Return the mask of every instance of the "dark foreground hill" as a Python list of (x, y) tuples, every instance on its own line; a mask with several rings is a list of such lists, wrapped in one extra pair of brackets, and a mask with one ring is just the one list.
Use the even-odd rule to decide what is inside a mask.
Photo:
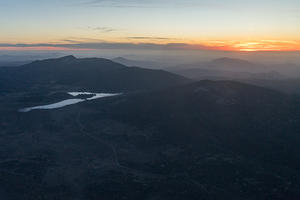
[(292, 148), (289, 143), (284, 143), (284, 139), (295, 138), (299, 139), (292, 141), (295, 145), (299, 144), (300, 124), (299, 126), (300, 114), (299, 99), (294, 97), (287, 96), (271, 90), (231, 81), (202, 81), (184, 86), (176, 87), (158, 92), (152, 92), (123, 99), (123, 101), (120, 105), (114, 103), (112, 108), (106, 105), (108, 115), (116, 119), (131, 123), (141, 128), (158, 127), (164, 132), (160, 135), (167, 141), (194, 143), (197, 146), (205, 151), (207, 146), (219, 148), (224, 148), (233, 152), (245, 153), (254, 157), (268, 159), (277, 162), (276, 157), (282, 155), (283, 160), (291, 165), (300, 167), (300, 157), (286, 150)]
[(18, 67), (0, 68), (0, 90), (27, 90), (31, 89), (32, 90), (44, 88), (50, 89), (51, 88), (57, 89), (64, 88), (75, 88), (96, 91), (109, 91), (120, 92), (137, 90), (154, 89), (162, 88), (176, 85), (184, 83), (188, 81), (188, 79), (182, 77), (171, 73), (160, 70), (153, 70), (136, 67), (129, 67), (106, 59), (96, 58), (90, 58), (78, 59), (72, 56), (67, 56), (62, 58), (37, 61)]
[(28, 102), (24, 101), (24, 93), (10, 93), (0, 97), (0, 126), (0, 199), (84, 200), (117, 200), (121, 199), (174, 200), (197, 200), (201, 199), (210, 200), (220, 199), (241, 200), (298, 200), (300, 196), (300, 152), (299, 147), (300, 141), (299, 120), (300, 110), (299, 99), (259, 87), (228, 81), (201, 81), (201, 82), (150, 92), (143, 92), (90, 101), (55, 110), (34, 111), (27, 113), (17, 113), (18, 108), (27, 106)]

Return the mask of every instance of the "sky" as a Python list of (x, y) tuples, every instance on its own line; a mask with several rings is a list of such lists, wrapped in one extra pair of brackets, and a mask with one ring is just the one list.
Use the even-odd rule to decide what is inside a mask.
[(62, 0), (0, 0), (0, 50), (12, 51), (17, 50), (73, 50), (90, 51), (94, 49), (165, 49), (227, 51), (300, 51), (300, 0), (294, 0)]

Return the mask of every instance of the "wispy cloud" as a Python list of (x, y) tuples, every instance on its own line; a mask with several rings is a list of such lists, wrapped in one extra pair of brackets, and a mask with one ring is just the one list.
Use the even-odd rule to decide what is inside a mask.
[(169, 40), (172, 38), (162, 37), (146, 37), (140, 36), (136, 36), (134, 37), (128, 37), (125, 39), (136, 40)]
[(117, 43), (101, 42), (79, 43), (70, 43), (71, 42), (76, 42), (73, 40), (64, 40), (68, 43), (62, 44), (45, 43), (35, 44), (22, 44), (24, 43), (14, 44), (0, 43), (0, 49), (9, 48), (35, 48), (39, 47), (39, 48), (43, 47), (60, 48), (65, 48), (71, 50), (76, 49), (80, 50), (81, 49), (87, 49), (91, 50), (104, 49), (143, 49), (148, 50), (146, 49), (155, 50), (166, 50), (187, 49), (208, 49), (208, 47), (201, 45), (193, 45), (182, 43), (170, 43), (166, 44), (144, 43)]
[[(211, 2), (217, 0), (183, 0), (185, 1), (179, 0), (84, 0), (86, 1), (81, 1), (78, 5), (82, 6), (83, 5), (87, 6), (100, 7), (121, 7), (119, 8), (125, 7), (130, 8), (152, 8), (171, 7), (185, 7), (204, 6), (215, 4)], [(219, 4), (221, 2), (217, 1), (218, 5)]]
[(84, 6), (102, 7), (147, 7), (151, 6), (151, 0), (147, 2), (148, 1), (138, 0), (125, 0), (127, 1), (121, 0), (85, 0), (87, 1), (82, 1), (78, 4), (75, 5)]
[(76, 44), (77, 43), (100, 43), (105, 42), (105, 40), (92, 38), (82, 37), (72, 37), (64, 39), (63, 39), (56, 43), (53, 44), (64, 44), (68, 43), (66, 44), (72, 43)]
[(100, 32), (107, 33), (111, 32), (118, 31), (118, 29), (116, 29), (109, 27), (100, 27), (102, 26), (97, 27), (93, 27), (89, 26), (90, 27), (86, 27), (90, 30), (99, 31)]

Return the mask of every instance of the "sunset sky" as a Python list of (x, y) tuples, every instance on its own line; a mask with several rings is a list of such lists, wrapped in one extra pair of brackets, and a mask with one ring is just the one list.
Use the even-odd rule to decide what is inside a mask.
[(62, 50), (75, 49), (85, 50), (108, 48), (148, 48), (193, 49), (240, 51), (300, 51), (300, 0), (294, 0), (62, 0), (0, 0), (0, 50)]

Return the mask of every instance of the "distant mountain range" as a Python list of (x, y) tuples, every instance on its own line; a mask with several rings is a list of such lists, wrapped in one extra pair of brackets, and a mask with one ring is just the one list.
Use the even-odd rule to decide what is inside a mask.
[(287, 79), (287, 77), (275, 71), (260, 73), (241, 72), (239, 71), (229, 71), (218, 69), (208, 69), (190, 68), (192, 69), (188, 69), (176, 70), (173, 72), (189, 78), (196, 80), (202, 80), (206, 79), (211, 80), (233, 80), (250, 79), (254, 79), (275, 80), (280, 80)]
[(5, 67), (14, 66), (18, 66), (30, 63), (31, 62), (33, 61), (0, 61), (0, 67)]
[(137, 66), (145, 68), (156, 69), (162, 69), (163, 67), (162, 68), (161, 64), (151, 61), (142, 61), (127, 59), (123, 57), (115, 57), (117, 58), (113, 58), (112, 61), (128, 66)]
[(206, 62), (202, 62), (186, 64), (178, 65), (171, 68), (169, 68), (174, 70), (195, 69), (201, 69), (220, 70), (227, 71), (244, 72), (248, 72), (252, 73), (255, 71), (260, 70), (258, 71), (263, 72), (265, 71), (267, 66), (250, 62), (245, 60), (231, 58), (223, 57)]
[(50, 88), (48, 87), (58, 88), (71, 87), (81, 89), (97, 91), (112, 91), (116, 92), (121, 91), (128, 91), (163, 88), (184, 83), (189, 81), (187, 78), (164, 71), (158, 70), (145, 69), (137, 67), (129, 67), (112, 61), (107, 59), (97, 58), (88, 58), (78, 59), (73, 56), (66, 56), (61, 58), (36, 61), (19, 67), (0, 68), (0, 88), (7, 90), (12, 89), (33, 89), (39, 87)]
[(287, 93), (296, 93), (300, 94), (300, 84), (299, 80), (300, 76), (300, 66), (292, 65), (264, 65), (252, 63), (244, 60), (228, 58), (219, 58), (221, 59), (216, 59), (209, 62), (197, 63), (193, 64), (181, 65), (174, 67), (166, 69), (171, 72), (181, 75), (194, 80), (233, 80), (252, 84), (269, 88), (278, 90)]
[[(274, 65), (268, 65), (253, 63), (245, 60), (229, 58), (224, 57), (207, 62), (202, 62), (189, 64), (185, 64), (172, 67), (167, 69), (170, 71), (180, 73), (189, 73), (185, 70), (194, 70), (195, 73), (199, 75), (201, 74), (201, 70), (210, 70), (211, 74), (220, 71), (215, 75), (221, 77), (223, 71), (224, 77), (228, 77), (227, 75), (231, 76), (232, 75), (238, 75), (238, 73), (244, 73), (243, 76), (248, 77), (244, 75), (248, 72), (248, 76), (252, 76), (257, 75), (259, 78), (260, 74), (272, 74), (277, 73), (276, 78), (295, 77), (300, 77), (300, 66), (290, 64)], [(233, 74), (227, 74), (231, 72)], [(196, 75), (193, 77), (197, 77)], [(196, 71), (199, 70), (199, 72)]]
[(13, 54), (15, 53), (7, 54), (0, 54), (0, 67), (17, 66), (28, 64), (35, 60), (45, 59), (49, 58), (62, 57), (63, 55), (64, 54), (55, 52), (39, 53), (40, 54), (32, 53), (25, 53), (24, 51), (24, 54), (18, 54), (20, 53)]

